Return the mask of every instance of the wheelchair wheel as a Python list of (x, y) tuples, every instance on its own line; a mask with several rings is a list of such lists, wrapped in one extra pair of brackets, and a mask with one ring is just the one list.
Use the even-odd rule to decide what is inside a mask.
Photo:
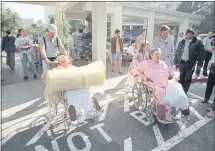
[(138, 82), (133, 86), (132, 93), (132, 101), (134, 101), (134, 104), (135, 108), (136, 108), (141, 111), (145, 111), (145, 110), (147, 106), (148, 97), (146, 96), (148, 96), (147, 93), (148, 92), (147, 88), (143, 83), (139, 82)]
[(48, 97), (46, 89), (44, 92), (44, 96), (46, 103), (48, 109), (51, 114), (51, 115), (56, 116), (57, 114), (57, 105), (55, 104), (51, 104)]

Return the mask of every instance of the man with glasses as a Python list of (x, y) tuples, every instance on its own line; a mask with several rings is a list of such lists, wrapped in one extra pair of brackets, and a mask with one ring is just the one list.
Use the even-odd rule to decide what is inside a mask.
[(61, 42), (60, 38), (56, 36), (57, 31), (57, 27), (53, 24), (50, 24), (47, 29), (47, 35), (40, 38), (39, 37), (38, 44), (39, 42), (39, 47), (43, 60), (42, 62), (43, 66), (43, 71), (45, 72), (49, 70), (49, 64), (51, 61), (55, 61), (58, 55), (60, 54), (67, 55), (67, 53), (62, 43)]

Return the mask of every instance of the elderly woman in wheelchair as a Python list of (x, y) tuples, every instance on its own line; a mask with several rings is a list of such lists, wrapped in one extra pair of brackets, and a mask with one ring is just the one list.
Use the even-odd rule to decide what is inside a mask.
[[(181, 118), (181, 112), (185, 116), (189, 116), (189, 104), (188, 99), (183, 90), (180, 84), (176, 81), (174, 77), (174, 73), (170, 70), (166, 63), (160, 60), (161, 56), (161, 52), (159, 48), (154, 48), (156, 49), (151, 49), (150, 54), (150, 60), (145, 60), (135, 68), (133, 76), (142, 76), (142, 81), (135, 84), (133, 88), (132, 94), (134, 102), (135, 107), (146, 112), (148, 119), (154, 121), (154, 115), (156, 115), (159, 122), (166, 124), (168, 123), (172, 123)], [(179, 94), (177, 99), (171, 96), (174, 91), (174, 95)], [(137, 94), (137, 102), (135, 99), (135, 94)], [(169, 99), (167, 98), (172, 98), (173, 100)]]

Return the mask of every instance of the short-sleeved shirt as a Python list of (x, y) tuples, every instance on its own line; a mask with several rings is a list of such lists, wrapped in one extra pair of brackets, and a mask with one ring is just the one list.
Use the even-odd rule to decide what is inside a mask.
[[(46, 43), (46, 50), (45, 50), (47, 57), (56, 57), (58, 56), (60, 52), (59, 53), (59, 48), (60, 38), (58, 38), (58, 46), (57, 43), (57, 38), (55, 37), (51, 40), (49, 40), (47, 36), (44, 36)], [(41, 37), (38, 39), (38, 43), (41, 44), (43, 44), (45, 48), (44, 40), (43, 37)]]
[(27, 49), (31, 47), (33, 43), (33, 39), (32, 41), (29, 37), (25, 36), (26, 37), (20, 37), (16, 38), (15, 45), (16, 46), (22, 46), (24, 47), (20, 49)]
[(120, 49), (119, 38), (116, 38), (116, 52), (120, 52)]

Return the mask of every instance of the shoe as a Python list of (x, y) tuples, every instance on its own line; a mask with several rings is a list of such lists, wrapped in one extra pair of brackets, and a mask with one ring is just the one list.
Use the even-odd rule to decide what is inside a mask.
[(37, 75), (34, 75), (34, 79), (37, 79)]
[(11, 70), (14, 70), (14, 67), (11, 67)]
[(203, 76), (208, 76), (208, 75), (207, 71), (203, 71)]
[(28, 76), (25, 76), (23, 79), (23, 80), (27, 80), (28, 78)]
[(91, 110), (87, 112), (86, 117), (88, 119), (94, 118), (97, 114), (97, 112), (93, 110)]
[(212, 107), (208, 108), (205, 110), (210, 112), (212, 109)]
[(205, 99), (201, 102), (204, 103), (208, 103), (210, 99), (204, 98)]
[(189, 116), (190, 115), (190, 111), (189, 108), (180, 112), (185, 116)]
[(214, 118), (215, 116), (215, 112), (211, 110), (207, 115), (207, 117), (212, 118)]

